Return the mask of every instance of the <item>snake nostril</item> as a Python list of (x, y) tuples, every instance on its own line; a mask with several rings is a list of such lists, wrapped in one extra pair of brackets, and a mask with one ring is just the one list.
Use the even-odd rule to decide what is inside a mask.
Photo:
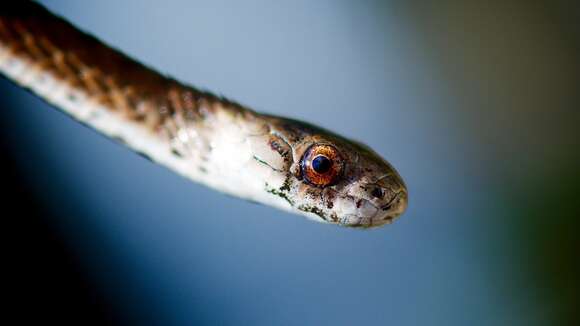
[(371, 195), (376, 198), (382, 198), (384, 195), (384, 193), (382, 189), (378, 187), (376, 187), (371, 191)]

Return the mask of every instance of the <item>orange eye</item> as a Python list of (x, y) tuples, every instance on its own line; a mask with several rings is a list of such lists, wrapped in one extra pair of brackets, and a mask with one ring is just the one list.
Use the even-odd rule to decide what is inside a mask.
[(342, 171), (343, 163), (339, 153), (333, 146), (327, 145), (320, 145), (314, 144), (305, 153), (302, 159), (301, 165), (303, 177), (310, 183), (319, 187), (325, 187), (336, 183)]

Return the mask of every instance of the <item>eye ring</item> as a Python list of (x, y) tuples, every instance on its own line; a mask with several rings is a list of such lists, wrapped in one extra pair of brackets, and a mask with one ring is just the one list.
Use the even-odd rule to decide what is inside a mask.
[(303, 178), (310, 184), (319, 187), (324, 187), (336, 184), (342, 174), (343, 166), (343, 160), (340, 154), (336, 148), (330, 145), (322, 144), (314, 144), (307, 149), (301, 161), (301, 169)]

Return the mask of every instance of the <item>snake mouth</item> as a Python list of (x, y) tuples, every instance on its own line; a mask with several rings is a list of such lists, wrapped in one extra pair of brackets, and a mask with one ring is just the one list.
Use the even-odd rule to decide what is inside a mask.
[(405, 211), (407, 206), (407, 196), (405, 191), (398, 191), (389, 202), (379, 207), (380, 211), (370, 220), (371, 224), (367, 227), (376, 227), (391, 223)]
[(357, 211), (345, 214), (342, 217), (337, 223), (347, 227), (360, 228), (373, 228), (392, 223), (394, 220), (404, 212), (407, 206), (407, 195), (405, 190), (400, 190), (392, 195), (392, 198), (387, 203), (380, 205), (370, 200), (364, 199), (360, 199), (356, 201), (356, 205)]
[(399, 201), (400, 197), (401, 197), (403, 192), (402, 191), (398, 191), (389, 202), (381, 206), (380, 205), (380, 209), (384, 211), (388, 211), (392, 209)]
[(408, 197), (406, 191), (399, 191), (388, 204), (384, 205), (385, 207), (382, 209), (393, 215), (393, 217), (397, 217), (403, 213), (406, 209), (408, 205)]

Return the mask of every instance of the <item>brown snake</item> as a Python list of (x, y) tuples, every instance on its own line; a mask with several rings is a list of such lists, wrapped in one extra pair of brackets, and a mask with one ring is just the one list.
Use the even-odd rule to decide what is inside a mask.
[(309, 124), (290, 119), (261, 114), (228, 100), (183, 84), (144, 66), (87, 34), (33, 2), (19, 1), (0, 5), (0, 71), (7, 77), (80, 121), (117, 140), (149, 158), (195, 181), (229, 194), (302, 214), (317, 221), (356, 227), (368, 227), (384, 225), (403, 213), (407, 205), (407, 190), (401, 178), (391, 165), (366, 146)]

